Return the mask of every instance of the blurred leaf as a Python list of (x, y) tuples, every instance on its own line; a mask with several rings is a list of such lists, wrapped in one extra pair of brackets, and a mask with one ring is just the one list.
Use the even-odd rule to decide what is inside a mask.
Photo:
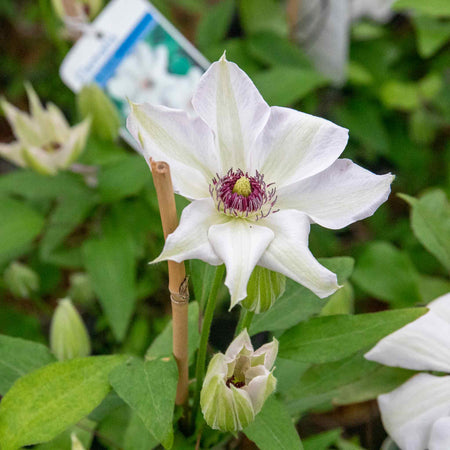
[(211, 289), (216, 269), (216, 267), (199, 260), (189, 260), (190, 268), (190, 278), (192, 282), (194, 291), (194, 299), (197, 300), (201, 311), (203, 310), (207, 300), (209, 293)]
[(435, 72), (430, 72), (418, 82), (418, 87), (419, 93), (422, 99), (429, 102), (436, 98), (436, 97), (440, 92), (443, 86), (442, 76)]
[(271, 31), (282, 36), (287, 36), (287, 24), (285, 16), (285, 11), (282, 5), (274, 0), (239, 0), (240, 19), (244, 29), (247, 34), (254, 34), (263, 31)]
[(446, 0), (429, 0), (425, 2), (422, 0), (397, 0), (392, 7), (394, 10), (411, 9), (423, 14), (433, 16), (450, 16), (450, 3)]
[(1, 265), (18, 256), (26, 252), (33, 240), (38, 236), (42, 229), (44, 224), (44, 218), (37, 212), (21, 201), (6, 197), (2, 197), (0, 201), (0, 265)]
[[(250, 329), (250, 334), (253, 335), (263, 331), (273, 331), (284, 330), (316, 314), (318, 314), (329, 299), (321, 299), (309, 290), (290, 279), (286, 279), (286, 289), (284, 295), (279, 299), (275, 303), (267, 312), (256, 315), (253, 320)], [(337, 274), (339, 283), (343, 284), (352, 272), (354, 262), (352, 258), (346, 257), (338, 257), (334, 258), (325, 258), (319, 259), (319, 262), (329, 269)]]
[(333, 362), (313, 366), (303, 373), (296, 386), (286, 394), (288, 409), (291, 414), (297, 415), (318, 407), (341, 405), (356, 403), (372, 399), (383, 393), (393, 390), (412, 376), (415, 372), (408, 370), (383, 366), (374, 362), (366, 360), (362, 354), (359, 353), (348, 358)]
[(310, 61), (297, 45), (273, 32), (261, 32), (247, 38), (246, 42), (249, 53), (261, 62), (270, 66), (291, 66), (312, 69)]
[(87, 217), (91, 209), (96, 204), (96, 198), (88, 191), (80, 195), (67, 197), (59, 201), (57, 205), (51, 214), (44, 234), (40, 243), (40, 252), (44, 261), (52, 261), (51, 256), (52, 251), (56, 249), (64, 240), (68, 236), (73, 232), (75, 228), (83, 222)]
[[(27, 313), (21, 312), (10, 306), (2, 303), (1, 307), (0, 322), (0, 333), (14, 337), (20, 337), (20, 338), (43, 343), (47, 340), (44, 336), (41, 327), (41, 323), (37, 317)], [(2, 395), (1, 390), (0, 395)]]
[(303, 362), (322, 363), (336, 361), (373, 345), (384, 337), (419, 317), (427, 312), (427, 308), (412, 308), (406, 309), (354, 315), (342, 315), (313, 318), (290, 329), (281, 335), (279, 339), (280, 344), (279, 357)]
[[(145, 357), (149, 360), (157, 358), (170, 356), (172, 353), (172, 345), (173, 341), (172, 330), (172, 321), (170, 321), (161, 333), (157, 336), (148, 349)], [(188, 309), (188, 350), (189, 358), (191, 361), (198, 346), (200, 336), (199, 333), (199, 312), (198, 303), (194, 301), (190, 301)]]
[(117, 340), (123, 340), (132, 314), (134, 310), (136, 293), (135, 276), (136, 265), (134, 255), (133, 246), (129, 234), (124, 232), (120, 228), (113, 232), (109, 232), (99, 239), (90, 239), (84, 242), (83, 247), (84, 264), (91, 279), (94, 290), (98, 296), (109, 323)]
[(99, 174), (98, 181), (98, 188), (103, 202), (114, 202), (125, 197), (131, 196), (136, 194), (144, 188), (145, 184), (149, 182), (151, 177), (151, 173), (142, 156), (138, 155), (127, 155), (126, 157), (102, 167)]
[(336, 441), (340, 438), (341, 432), (340, 428), (335, 430), (332, 430), (320, 433), (309, 437), (303, 440), (304, 450), (328, 450), (330, 446), (336, 443)]
[(381, 37), (385, 35), (385, 30), (383, 26), (379, 24), (372, 22), (364, 22), (358, 21), (352, 25), (352, 35), (353, 39), (358, 40), (365, 40), (376, 39)]
[(55, 361), (54, 357), (46, 346), (38, 343), (8, 336), (0, 335), (0, 395), (5, 395), (14, 382), (19, 378), (28, 373), (45, 365)]
[(79, 160), (80, 163), (88, 165), (104, 165), (119, 161), (126, 155), (125, 148), (112, 142), (102, 140), (94, 136), (90, 136), (88, 139), (85, 150), (82, 154)]
[(276, 389), (279, 394), (283, 395), (290, 391), (299, 381), (302, 375), (311, 365), (310, 363), (299, 362), (288, 359), (281, 358), (278, 356), (276, 360), (276, 369), (274, 374), (277, 380), (277, 385)]
[(435, 18), (424, 16), (413, 16), (412, 19), (414, 22), (416, 30), (418, 50), (421, 57), (428, 58), (438, 51), (450, 38), (450, 22), (443, 22)]
[(447, 279), (435, 277), (431, 276), (421, 275), (419, 282), (419, 288), (421, 295), (422, 300), (424, 303), (428, 303), (433, 300), (449, 292), (450, 292), (450, 283)]
[(120, 399), (121, 401), (121, 406), (110, 411), (102, 420), (97, 428), (97, 438), (102, 447), (104, 447), (109, 450), (113, 450), (122, 449), (124, 445), (124, 440), (125, 438), (124, 431), (129, 424), (132, 411), (130, 407)]
[(196, 41), (200, 50), (207, 48), (214, 44), (217, 44), (224, 39), (230, 26), (232, 20), (235, 7), (235, 0), (222, 0), (208, 8), (203, 14), (202, 18), (199, 23), (197, 29), (197, 36)]
[(58, 362), (45, 366), (26, 375), (17, 381), (2, 400), (0, 407), (0, 441), (3, 450), (12, 450), (22, 446), (49, 441), (70, 426), (76, 423), (88, 414), (99, 404), (109, 391), (108, 374), (112, 369), (123, 361), (123, 355), (89, 357)]
[(363, 251), (357, 260), (355, 270), (353, 274), (352, 279), (361, 289), (378, 299), (386, 301), (396, 307), (409, 306), (416, 304), (421, 300), (418, 287), (419, 275), (412, 263), (408, 255), (391, 244), (387, 242), (373, 242), (366, 245)]
[(302, 450), (303, 447), (294, 424), (283, 404), (272, 395), (266, 401), (262, 409), (256, 416), (254, 421), (247, 427), (243, 431), (246, 436), (256, 444), (258, 449), (263, 450)]
[(423, 195), (419, 200), (403, 195), (400, 196), (411, 205), (411, 224), (414, 234), (424, 247), (429, 251), (443, 264), (446, 269), (450, 271), (450, 206), (446, 195), (442, 190), (435, 189)]
[(382, 85), (380, 91), (380, 97), (386, 107), (396, 109), (403, 111), (415, 111), (420, 105), (420, 100), (418, 88), (416, 84), (411, 82), (405, 82), (394, 80), (390, 80)]
[(71, 196), (76, 196), (85, 192), (86, 188), (81, 177), (77, 175), (67, 172), (61, 172), (54, 176), (44, 176), (32, 171), (22, 170), (18, 170), (0, 176), (0, 193), (14, 194), (29, 199), (53, 199)]
[(172, 356), (166, 358), (149, 360), (145, 361), (135, 358), (129, 360), (114, 369), (109, 376), (111, 384), (120, 397), (137, 413), (147, 428), (158, 442), (162, 443), (165, 448), (171, 448), (173, 443), (173, 432), (172, 423), (178, 377), (178, 369)]
[(293, 105), (314, 90), (327, 84), (326, 79), (316, 72), (309, 69), (301, 69), (289, 66), (278, 66), (266, 71), (257, 73), (253, 77), (254, 82), (264, 98), (270, 105), (287, 106)]
[(374, 81), (374, 80), (369, 70), (362, 65), (357, 62), (351, 61), (348, 64), (347, 69), (348, 73), (347, 74), (349, 82), (356, 85), (363, 85), (361, 86), (371, 85)]
[(322, 310), (320, 314), (323, 316), (329, 315), (346, 314), (354, 314), (354, 294), (352, 286), (349, 282), (345, 282), (343, 286), (340, 289), (330, 296), (328, 301)]
[(129, 423), (125, 431), (124, 442), (124, 450), (150, 450), (158, 446), (158, 442), (150, 433), (145, 426), (138, 414), (133, 412), (131, 415)]

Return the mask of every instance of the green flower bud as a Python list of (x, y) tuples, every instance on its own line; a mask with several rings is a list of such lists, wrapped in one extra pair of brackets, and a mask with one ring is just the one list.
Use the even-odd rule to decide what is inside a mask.
[(70, 127), (62, 113), (55, 105), (50, 103), (44, 108), (32, 86), (27, 83), (26, 88), (30, 105), (31, 115), (21, 111), (5, 100), (1, 100), (0, 103), (17, 140), (10, 144), (0, 144), (0, 155), (21, 167), (29, 167), (38, 172), (45, 175), (54, 175), (60, 170), (68, 167), (79, 157), (85, 146), (90, 126), (90, 119), (85, 120), (74, 127)]
[(86, 328), (79, 314), (73, 305), (70, 299), (66, 298), (59, 301), (58, 305), (53, 316), (50, 329), (50, 346), (52, 351), (59, 360), (65, 360), (80, 357), (84, 357), (89, 355), (91, 351), (90, 339)]
[(12, 262), (4, 272), (4, 280), (7, 287), (14, 296), (20, 298), (29, 298), (31, 294), (39, 289), (39, 277), (34, 271), (24, 264), (16, 262)]
[(116, 107), (106, 95), (101, 88), (94, 84), (83, 86), (77, 97), (77, 103), (78, 109), (82, 118), (90, 117), (92, 120), (92, 132), (100, 138), (104, 140), (115, 140), (118, 136), (119, 128), (121, 124), (120, 118)]
[(285, 290), (286, 281), (285, 276), (279, 273), (271, 271), (260, 266), (256, 266), (251, 275), (247, 287), (247, 297), (240, 303), (243, 307), (258, 314), (267, 311), (284, 292)]
[(266, 399), (274, 390), (276, 386), (276, 380), (273, 374), (272, 367), (278, 351), (278, 341), (274, 338), (272, 342), (261, 347), (255, 352), (246, 329), (239, 336), (235, 338), (228, 348), (225, 354), (219, 353), (214, 356), (209, 365), (202, 389), (200, 403), (205, 420), (210, 427), (223, 431), (236, 432), (248, 426), (261, 409)]
[(70, 280), (69, 297), (77, 303), (86, 304), (90, 303), (96, 298), (92, 285), (91, 280), (88, 274), (79, 272), (81, 273), (74, 273), (70, 275)]

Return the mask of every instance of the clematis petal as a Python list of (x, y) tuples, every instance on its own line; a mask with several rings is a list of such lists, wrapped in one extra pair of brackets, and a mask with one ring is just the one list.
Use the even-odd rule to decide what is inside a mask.
[(16, 165), (20, 167), (26, 167), (26, 162), (22, 154), (22, 146), (18, 141), (7, 144), (0, 143), (0, 156), (8, 160)]
[(24, 147), (22, 153), (27, 165), (37, 172), (46, 175), (52, 175), (56, 174), (57, 170), (56, 161), (52, 154), (47, 152), (39, 147)]
[(446, 450), (450, 449), (450, 417), (444, 417), (439, 419), (434, 423), (432, 427), (431, 434), (428, 446), (428, 450)]
[(130, 104), (131, 112), (127, 122), (127, 128), (142, 148), (147, 161), (151, 158), (155, 160), (165, 160), (170, 166), (175, 190), (184, 196), (192, 199), (196, 199), (209, 197), (209, 184), (218, 170), (218, 162), (214, 153), (213, 137), (211, 132), (202, 120), (198, 118), (190, 118), (184, 111), (171, 109), (163, 106), (153, 106), (149, 104)]
[(378, 397), (378, 401), (384, 426), (388, 433), (402, 450), (422, 450), (427, 449), (433, 424), (439, 419), (450, 415), (450, 376), (439, 377), (427, 374), (418, 374), (398, 388), (391, 392)]
[(153, 261), (154, 263), (166, 260), (171, 260), (179, 262), (189, 259), (199, 259), (213, 265), (218, 265), (222, 263), (221, 259), (215, 253), (208, 239), (208, 230), (212, 225), (223, 224), (231, 219), (226, 216), (218, 213), (214, 206), (212, 199), (204, 199), (194, 201), (183, 210), (179, 225), (176, 230), (167, 237), (164, 248), (160, 256)]
[(257, 359), (260, 355), (264, 355), (263, 364), (265, 368), (270, 370), (274, 363), (278, 353), (279, 343), (277, 339), (273, 337), (273, 341), (265, 344), (256, 350), (253, 355), (251, 359)]
[(340, 229), (356, 221), (371, 216), (380, 205), (387, 199), (390, 192), (390, 185), (395, 177), (390, 174), (382, 175), (376, 175), (366, 170), (346, 159), (339, 159), (327, 169), (311, 177), (277, 190), (278, 197), (277, 207), (283, 209), (296, 209), (305, 213), (315, 222), (326, 228), (335, 229)]
[(439, 297), (428, 304), (427, 306), (434, 314), (438, 315), (441, 319), (446, 321), (450, 326), (450, 293), (444, 295)]
[(231, 359), (236, 358), (242, 350), (244, 348), (248, 350), (249, 352), (253, 352), (253, 347), (250, 338), (248, 334), (247, 329), (244, 329), (232, 342), (229, 346), (226, 351), (225, 356)]
[(278, 107), (271, 107), (269, 118), (264, 128), (256, 140), (255, 147), (250, 156), (251, 173), (257, 170), (265, 175), (267, 182), (277, 182), (278, 188), (317, 174), (330, 166), (342, 153), (347, 143), (348, 137), (348, 130), (337, 125), (327, 120), (288, 108)]
[[(249, 395), (252, 402), (254, 413), (257, 414), (261, 409), (264, 403), (270, 394), (275, 390), (277, 382), (276, 378), (273, 376), (272, 372), (267, 372), (266, 374), (257, 376), (252, 379), (248, 385), (247, 391)], [(252, 368), (248, 370), (251, 371), (257, 368)]]
[(321, 265), (314, 257), (308, 248), (308, 238), (310, 227), (309, 218), (304, 214), (295, 210), (283, 210), (269, 216), (261, 222), (274, 231), (275, 237), (258, 263), (259, 265), (271, 270), (281, 273), (308, 288), (321, 298), (329, 296), (339, 288), (336, 275)]
[(434, 310), (430, 310), (427, 314), (412, 322), (384, 338), (372, 349), (365, 355), (366, 359), (372, 360), (386, 365), (407, 368), (415, 370), (429, 370), (440, 371), (450, 373), (450, 324), (437, 315)]
[(193, 107), (197, 113), (208, 125), (214, 132), (220, 156), (222, 173), (226, 173), (231, 168), (244, 170), (247, 165), (247, 158), (256, 138), (266, 122), (269, 115), (270, 109), (249, 77), (235, 64), (227, 61), (224, 54), (219, 61), (213, 63), (201, 79), (192, 100)]
[(210, 242), (215, 252), (225, 264), (227, 272), (225, 281), (225, 285), (229, 288), (231, 297), (231, 304), (230, 309), (234, 307), (238, 302), (246, 297), (246, 290), (248, 281), (255, 266), (265, 250), (274, 237), (273, 231), (266, 227), (260, 226), (242, 219), (233, 218), (229, 222), (219, 225), (214, 225), (209, 229), (208, 236)]

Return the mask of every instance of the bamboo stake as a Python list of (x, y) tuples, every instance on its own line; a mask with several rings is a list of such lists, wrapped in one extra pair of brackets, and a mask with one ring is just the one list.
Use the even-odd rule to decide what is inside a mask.
[[(179, 375), (176, 397), (176, 405), (182, 405), (186, 403), (188, 395), (188, 307), (189, 295), (184, 263), (178, 263), (174, 261), (168, 261), (169, 281), (169, 288), (172, 310), (173, 332), (173, 353), (178, 367)], [(165, 238), (177, 228), (178, 222), (174, 194), (169, 165), (162, 161), (156, 162), (150, 159), (150, 164), (158, 200), (163, 231)]]
[(295, 33), (299, 18), (299, 13), (301, 4), (301, 0), (288, 0), (286, 8), (287, 17), (287, 21), (290, 39), (294, 41), (295, 39)]

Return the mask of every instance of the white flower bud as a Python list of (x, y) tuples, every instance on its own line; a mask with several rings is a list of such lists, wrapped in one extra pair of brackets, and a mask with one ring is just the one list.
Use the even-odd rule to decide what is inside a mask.
[(209, 365), (202, 389), (200, 403), (205, 420), (210, 427), (223, 431), (235, 432), (241, 430), (250, 424), (261, 409), (266, 399), (274, 390), (276, 386), (276, 380), (273, 374), (272, 367), (278, 351), (278, 341), (274, 338), (272, 342), (261, 347), (254, 352), (247, 330), (243, 330), (233, 341), (228, 348), (225, 354), (219, 353), (214, 356)]
[(16, 262), (12, 262), (4, 272), (4, 280), (7, 287), (14, 296), (20, 298), (29, 298), (31, 294), (39, 289), (39, 277), (34, 271), (24, 264)]
[(88, 304), (92, 302), (95, 298), (95, 293), (93, 289), (91, 280), (88, 274), (80, 272), (70, 274), (70, 287), (68, 293), (70, 298), (74, 300), (77, 303), (84, 304)]
[(36, 171), (45, 175), (53, 175), (59, 170), (67, 168), (80, 156), (85, 146), (90, 126), (90, 118), (71, 128), (62, 113), (55, 105), (50, 103), (44, 108), (31, 85), (27, 84), (26, 88), (30, 105), (31, 115), (21, 111), (5, 100), (1, 100), (1, 105), (17, 140), (10, 144), (0, 144), (0, 155), (21, 167), (29, 167)]
[(91, 19), (97, 15), (103, 5), (103, 0), (75, 0), (71, 1), (63, 0), (52, 0), (52, 4), (54, 9), (56, 13), (62, 20), (66, 20), (67, 16), (81, 20)]
[(73, 305), (70, 299), (62, 299), (59, 302), (52, 319), (50, 331), (50, 346), (52, 351), (59, 360), (65, 360), (80, 357), (84, 357), (89, 355), (91, 351), (90, 339), (86, 328), (78, 312)]

